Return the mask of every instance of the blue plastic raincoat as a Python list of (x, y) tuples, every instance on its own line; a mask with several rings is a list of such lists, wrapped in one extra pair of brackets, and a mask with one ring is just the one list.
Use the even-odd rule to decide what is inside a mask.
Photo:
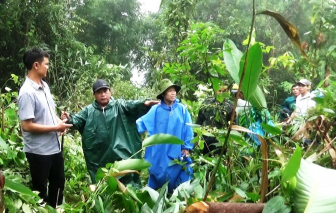
[[(191, 127), (185, 124), (188, 123), (192, 123), (191, 117), (186, 107), (175, 100), (174, 104), (170, 107), (166, 105), (163, 101), (158, 105), (153, 106), (148, 113), (137, 120), (137, 125), (139, 133), (142, 133), (148, 130), (149, 136), (161, 133), (170, 134), (175, 136), (184, 141), (184, 145), (163, 144), (147, 147), (145, 153), (145, 159), (153, 165), (149, 168), (150, 178), (149, 176), (148, 186), (154, 189), (160, 188), (169, 180), (168, 189), (170, 193), (180, 184), (192, 178), (192, 169), (189, 164), (193, 163), (189, 157), (182, 157), (182, 149), (192, 150), (193, 146), (191, 142), (193, 138), (193, 132)], [(187, 163), (183, 166), (176, 164), (172, 164), (173, 159), (177, 159)]]

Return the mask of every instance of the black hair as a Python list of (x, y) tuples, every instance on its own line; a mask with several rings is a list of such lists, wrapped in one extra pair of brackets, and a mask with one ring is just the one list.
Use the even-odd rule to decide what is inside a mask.
[(291, 89), (292, 89), (297, 86), (299, 86), (300, 83), (296, 83), (292, 85)]
[(47, 52), (39, 48), (35, 47), (26, 52), (23, 56), (23, 62), (27, 70), (31, 70), (35, 62), (42, 63), (45, 57), (49, 59), (50, 56), (49, 55)]

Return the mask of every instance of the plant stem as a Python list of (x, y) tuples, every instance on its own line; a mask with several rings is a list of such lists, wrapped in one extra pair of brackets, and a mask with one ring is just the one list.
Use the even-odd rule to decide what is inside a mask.
[(130, 159), (137, 154), (142, 151), (143, 151), (143, 148), (141, 149), (134, 154), (130, 157), (127, 159)]
[[(214, 183), (215, 177), (222, 159), (222, 156), (227, 153), (228, 145), (228, 140), (230, 133), (232, 129), (233, 122), (235, 113), (232, 113), (230, 121), (230, 123), (226, 137), (220, 153), (218, 161), (211, 175), (210, 181), (205, 194), (203, 201), (206, 201), (209, 193)], [(255, 0), (253, 0), (253, 13), (251, 27), (250, 32), (247, 49), (246, 58), (245, 58), (243, 71), (241, 76), (238, 90), (234, 104), (234, 106), (232, 112), (235, 112), (237, 106), (237, 102), (239, 97), (239, 93), (241, 90), (242, 85), (246, 70), (248, 55), (249, 57), (249, 49), (251, 42), (252, 35), (254, 27), (256, 13), (255, 12)], [(229, 162), (230, 158), (228, 156), (228, 160), (227, 164), (229, 164)]]

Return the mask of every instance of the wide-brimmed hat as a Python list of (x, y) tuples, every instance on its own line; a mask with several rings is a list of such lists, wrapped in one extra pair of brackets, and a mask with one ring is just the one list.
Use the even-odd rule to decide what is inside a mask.
[(161, 99), (162, 98), (162, 94), (169, 88), (171, 87), (175, 87), (176, 93), (178, 93), (180, 91), (181, 87), (177, 85), (172, 83), (169, 79), (162, 79), (158, 87), (159, 91), (158, 96), (157, 94), (157, 99)]

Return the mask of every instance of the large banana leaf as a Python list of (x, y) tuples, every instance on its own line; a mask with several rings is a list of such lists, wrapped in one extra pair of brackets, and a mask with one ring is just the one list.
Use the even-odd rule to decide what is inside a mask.
[[(259, 44), (257, 43), (250, 47), (250, 52), (248, 57), (245, 75), (242, 86), (242, 92), (244, 93), (246, 100), (250, 102), (254, 107), (259, 108), (267, 108), (267, 105), (265, 97), (262, 91), (258, 85), (257, 85), (261, 71), (262, 67), (262, 52)], [(242, 74), (244, 66), (244, 62), (246, 57), (246, 51), (243, 56), (241, 51), (236, 48), (235, 44), (229, 39), (224, 42), (223, 50), (223, 54), (224, 62), (229, 73), (235, 82), (238, 83), (240, 82), (240, 78)]]
[(253, 106), (259, 109), (266, 108), (267, 108), (267, 104), (264, 94), (259, 86), (258, 85), (250, 97), (247, 99), (252, 105)]
[(223, 50), (223, 54), (224, 62), (229, 73), (235, 82), (238, 83), (240, 82), (239, 73), (240, 65), (240, 61), (243, 55), (243, 54), (236, 46), (232, 40), (228, 39), (224, 42)]
[(262, 51), (260, 46), (259, 43), (255, 43), (254, 45), (249, 48), (248, 54), (248, 56), (246, 51), (240, 60), (239, 73), (240, 80), (244, 69), (245, 59), (246, 61), (246, 65), (245, 74), (242, 85), (242, 90), (246, 100), (249, 100), (250, 98), (254, 93), (257, 87), (262, 68)]
[(336, 186), (335, 182), (336, 178), (336, 171), (332, 169), (328, 169), (306, 161), (302, 159), (301, 162), (300, 168), (297, 174), (296, 187), (294, 193), (294, 212), (299, 213), (332, 213), (336, 212)]

